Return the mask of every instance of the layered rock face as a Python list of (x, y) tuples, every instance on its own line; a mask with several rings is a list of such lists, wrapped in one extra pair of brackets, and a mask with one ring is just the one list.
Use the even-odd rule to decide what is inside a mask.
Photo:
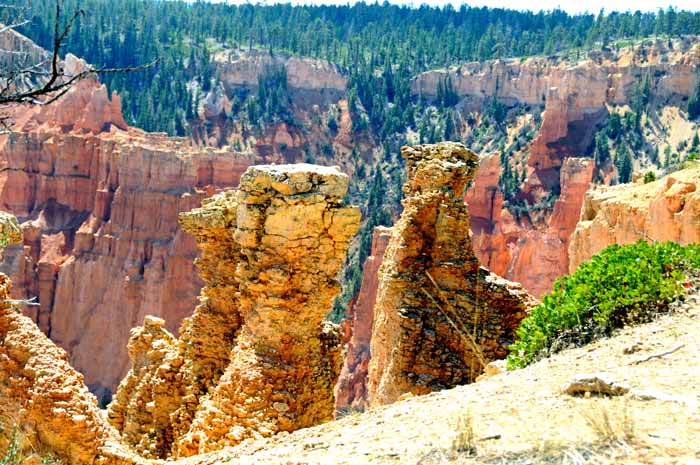
[(347, 342), (344, 363), (337, 383), (334, 390), (335, 394), (336, 410), (341, 411), (348, 408), (359, 410), (364, 410), (367, 406), (367, 377), (370, 358), (370, 343), (374, 318), (374, 311), (379, 281), (378, 273), (391, 236), (391, 228), (380, 226), (374, 229), (372, 241), (371, 255), (366, 258), (363, 266), (362, 283), (358, 294), (351, 304), (348, 317), (345, 323), (350, 334), (346, 336)]
[[(628, 102), (638, 79), (650, 72), (657, 82), (654, 92), (663, 98), (692, 93), (696, 72), (695, 66), (700, 58), (700, 45), (691, 38), (671, 41), (659, 39), (625, 49), (620, 53), (591, 51), (586, 58), (577, 62), (540, 57), (523, 60), (517, 58), (467, 63), (458, 67), (424, 72), (415, 77), (411, 83), (412, 93), (436, 97), (438, 85), (446, 76), (450, 75), (454, 89), (459, 96), (485, 100), (495, 95), (498, 99), (508, 104), (541, 105), (550, 97), (570, 102), (577, 101), (580, 109), (587, 110), (600, 109), (605, 103), (624, 104)], [(558, 122), (564, 129), (572, 120)]]
[[(466, 108), (483, 108), (484, 102), (493, 96), (507, 105), (544, 106), (542, 126), (527, 150), (526, 179), (519, 187), (518, 199), (532, 206), (553, 193), (568, 197), (565, 209), (555, 207), (538, 212), (537, 218), (514, 218), (512, 213), (502, 207), (503, 199), (498, 187), (500, 168), (495, 158), (487, 159), (479, 169), (474, 188), (470, 190), (466, 198), (475, 221), (475, 249), (480, 259), (494, 271), (522, 284), (537, 296), (551, 289), (554, 279), (564, 274), (568, 268), (567, 257), (568, 237), (573, 231), (572, 220), (577, 217), (580, 206), (594, 167), (577, 167), (580, 163), (567, 164), (567, 159), (592, 155), (594, 133), (607, 116), (609, 106), (630, 104), (636, 86), (649, 76), (652, 88), (651, 92), (656, 103), (678, 105), (693, 92), (700, 58), (700, 47), (694, 39), (679, 39), (674, 41), (658, 40), (617, 52), (590, 52), (585, 59), (575, 62), (550, 58), (511, 59), (466, 64), (459, 67), (425, 72), (412, 79), (412, 90), (417, 95), (435, 96), (440, 82), (448, 76)], [(573, 214), (573, 218), (565, 219), (558, 215), (564, 212)]]
[(239, 191), (222, 193), (204, 202), (202, 207), (180, 216), (183, 228), (194, 234), (203, 253), (199, 265), (206, 284), (194, 315), (183, 323), (179, 340), (164, 330), (162, 321), (148, 318), (144, 327), (133, 330), (129, 348), (133, 366), (109, 408), (109, 418), (131, 446), (148, 457), (186, 456), (236, 444), (245, 439), (264, 437), (283, 431), (291, 431), (332, 419), (334, 410), (333, 387), (340, 369), (340, 328), (323, 320), (340, 288), (337, 279), (350, 239), (359, 226), (359, 209), (342, 205), (349, 179), (336, 169), (309, 165), (253, 166), (243, 175)]
[[(0, 380), (0, 456), (4, 457), (10, 447), (14, 447), (18, 457), (27, 457), (34, 463), (39, 463), (47, 458), (56, 458), (71, 465), (91, 463), (111, 464), (124, 464), (141, 463), (121, 445), (118, 432), (106, 423), (97, 405), (97, 400), (84, 385), (82, 376), (70, 366), (66, 352), (53, 344), (30, 319), (24, 316), (9, 303), (11, 283), (7, 276), (0, 273)], [(0, 247), (0, 256), (7, 243), (16, 243), (22, 240), (17, 221), (10, 215), (0, 211), (0, 232), (4, 240)]]
[(257, 88), (260, 75), (275, 69), (285, 69), (289, 86), (294, 89), (302, 91), (325, 92), (339, 96), (347, 89), (347, 78), (342, 75), (338, 67), (326, 61), (310, 58), (292, 57), (281, 54), (271, 55), (268, 51), (256, 50), (245, 52), (222, 52), (213, 57), (221, 76), (221, 81), (229, 92), (237, 87), (244, 87)]
[(569, 271), (573, 272), (582, 262), (586, 261), (606, 247), (613, 244), (629, 244), (641, 239), (659, 241), (672, 241), (681, 244), (700, 243), (700, 168), (696, 167), (672, 173), (657, 181), (648, 184), (622, 185), (611, 187), (599, 187), (586, 193), (579, 221), (573, 234), (569, 249)]
[(23, 225), (24, 243), (8, 250), (1, 268), (13, 277), (19, 297), (37, 296), (41, 306), (26, 308), (26, 312), (55, 342), (68, 351), (71, 362), (85, 374), (87, 385), (107, 399), (129, 367), (125, 346), (130, 331), (147, 313), (167, 317), (169, 330), (174, 331), (183, 317), (190, 313), (201, 286), (192, 263), (196, 253), (194, 241), (179, 230), (177, 214), (192, 208), (219, 188), (237, 185), (240, 175), (254, 160), (254, 156), (220, 150), (205, 150), (194, 147), (186, 140), (148, 133), (124, 126), (118, 99), (109, 99), (105, 87), (89, 79), (80, 82), (58, 102), (51, 106), (16, 109), (14, 133), (0, 137), (0, 207), (17, 215)]
[(519, 322), (525, 317), (534, 300), (520, 285), (506, 281), (481, 268), (472, 248), (469, 215), (463, 200), (463, 193), (468, 182), (474, 178), (479, 158), (460, 144), (443, 143), (403, 148), (402, 152), (407, 164), (407, 180), (404, 188), (403, 213), (393, 229), (380, 271), (371, 342), (371, 360), (369, 364), (368, 389), (371, 406), (394, 402), (404, 393), (422, 394), (474, 381), (488, 361), (505, 357)]
[(469, 206), (474, 242), (474, 250), (481, 263), (499, 275), (521, 283), (529, 292), (538, 297), (550, 290), (553, 283), (556, 279), (568, 273), (568, 248), (585, 194), (593, 180), (594, 160), (583, 158), (568, 158), (564, 160), (560, 173), (561, 193), (555, 203), (552, 212), (533, 222), (524, 217), (517, 219), (503, 205), (503, 194), (496, 188), (501, 171), (498, 154), (484, 158), (472, 186), (467, 192), (465, 200)]

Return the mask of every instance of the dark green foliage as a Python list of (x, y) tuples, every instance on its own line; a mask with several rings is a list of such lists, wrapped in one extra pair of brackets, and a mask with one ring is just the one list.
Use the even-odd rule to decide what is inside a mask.
[(446, 78), (442, 79), (438, 82), (436, 99), (439, 106), (444, 107), (450, 107), (455, 105), (459, 102), (459, 98), (453, 87), (451, 76), (450, 78), (449, 74)]
[(495, 95), (494, 95), (485, 106), (483, 111), (484, 117), (490, 119), (494, 124), (498, 125), (502, 125), (506, 118), (507, 114), (507, 109), (506, 105), (498, 101)]
[(644, 178), (644, 183), (646, 184), (652, 182), (656, 180), (656, 176), (654, 172), (653, 171), (649, 171), (645, 173)]
[(291, 103), (290, 96), (287, 90), (287, 76), (285, 67), (267, 69), (259, 76), (257, 93), (253, 96), (249, 96), (244, 103), (248, 123), (253, 126), (257, 125), (259, 126), (280, 121), (292, 126), (295, 124), (293, 114), (291, 110)]
[(651, 79), (649, 73), (647, 73), (642, 82), (637, 82), (633, 91), (631, 102), (631, 107), (634, 114), (635, 124), (638, 128), (642, 114), (646, 113), (650, 101), (652, 90)]
[(610, 152), (609, 148), (608, 137), (605, 131), (598, 131), (595, 136), (595, 142), (594, 157), (596, 165), (602, 165), (610, 159)]
[[(102, 78), (111, 90), (117, 90), (123, 97), (125, 117), (129, 122), (145, 129), (180, 132), (186, 128), (187, 102), (194, 88), (184, 86), (189, 80), (198, 82), (202, 92), (209, 91), (216, 73), (210, 57), (221, 45), (231, 50), (255, 48), (273, 53), (280, 51), (326, 59), (339, 64), (351, 75), (350, 88), (356, 90), (369, 119), (353, 119), (353, 129), (362, 130), (369, 124), (381, 131), (383, 140), (390, 129), (412, 124), (406, 100), (410, 78), (418, 72), (466, 61), (556, 53), (565, 51), (597, 48), (603, 39), (604, 43), (659, 34), (700, 34), (700, 13), (673, 10), (654, 13), (623, 13), (570, 15), (559, 9), (536, 13), (484, 7), (437, 8), (424, 5), (418, 8), (381, 3), (358, 3), (351, 6), (306, 6), (250, 4), (230, 5), (226, 3), (142, 0), (63, 0), (63, 10), (68, 13), (81, 8), (87, 13), (76, 24), (67, 38), (65, 52), (72, 52), (97, 66), (126, 67), (149, 62), (157, 56), (161, 61), (157, 67), (140, 73), (106, 75)], [(53, 32), (54, 0), (18, 0), (9, 3), (27, 7), (33, 21), (19, 29), (45, 48), (50, 45)], [(444, 82), (442, 103), (447, 107), (456, 104), (449, 82)], [(20, 10), (10, 8), (1, 10), (0, 22), (9, 23)]]
[(613, 329), (629, 324), (647, 321), (659, 312), (667, 309), (669, 303), (683, 296), (683, 283), (690, 273), (700, 269), (700, 244), (681, 246), (671, 242), (650, 244), (640, 240), (636, 244), (610, 246), (587, 262), (581, 264), (574, 274), (558, 279), (553, 289), (522, 323), (517, 331), (518, 340), (511, 347), (508, 363), (509, 368), (523, 367), (569, 345), (582, 345), (598, 337), (610, 334)]
[(618, 172), (618, 179), (620, 183), (627, 183), (631, 181), (633, 167), (632, 164), (632, 157), (630, 152), (625, 145), (621, 145), (618, 149), (615, 159), (615, 165)]
[(689, 120), (694, 120), (700, 118), (700, 75), (696, 78), (696, 82), (697, 80), (695, 91), (691, 96), (688, 102), (688, 116)]
[(608, 135), (611, 139), (616, 140), (622, 135), (622, 121), (621, 117), (618, 113), (614, 112), (609, 115), (607, 130)]

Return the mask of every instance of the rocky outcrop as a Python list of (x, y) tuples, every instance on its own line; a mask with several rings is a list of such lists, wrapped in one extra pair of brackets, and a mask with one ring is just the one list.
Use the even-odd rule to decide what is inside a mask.
[(128, 351), (133, 365), (109, 409), (109, 419), (131, 446), (147, 457), (187, 456), (236, 444), (248, 438), (266, 437), (281, 431), (291, 431), (332, 419), (334, 410), (333, 388), (340, 369), (340, 334), (338, 326), (322, 321), (340, 287), (337, 279), (350, 239), (359, 225), (359, 210), (342, 205), (349, 179), (336, 169), (310, 165), (271, 165), (250, 167), (242, 177), (239, 191), (222, 193), (204, 202), (202, 207), (181, 215), (182, 228), (195, 235), (203, 254), (198, 264), (206, 284), (194, 315), (183, 323), (179, 340), (163, 329), (163, 321), (148, 317), (143, 328), (133, 329)]
[(322, 322), (340, 288), (337, 279), (349, 242), (359, 223), (359, 209), (341, 206), (349, 180), (336, 169), (301, 165), (251, 167), (242, 178), (239, 194), (238, 223), (234, 238), (241, 248), (242, 259), (237, 270), (240, 294), (240, 311), (244, 324), (231, 357), (231, 363), (211, 396), (203, 404), (186, 438), (180, 444), (179, 455), (190, 455), (237, 443), (249, 437), (265, 437), (280, 431), (291, 431), (332, 419), (334, 410), (333, 390), (340, 368), (339, 327)]
[(569, 251), (569, 272), (575, 271), (579, 264), (586, 261), (606, 247), (613, 244), (629, 244), (641, 239), (657, 241), (672, 241), (683, 245), (700, 242), (700, 168), (696, 167), (672, 173), (657, 181), (646, 184), (625, 184), (612, 187), (598, 187), (586, 193), (581, 212), (580, 219), (572, 236)]
[(514, 217), (513, 209), (503, 208), (503, 198), (498, 187), (499, 166), (496, 157), (488, 159), (482, 164), (473, 187), (467, 195), (475, 227), (475, 250), (480, 259), (492, 270), (510, 279), (523, 283), (526, 289), (538, 296), (550, 289), (554, 280), (568, 271), (567, 259), (568, 237), (574, 229), (569, 224), (578, 214), (583, 195), (591, 178), (587, 171), (603, 167), (575, 168), (567, 163), (568, 158), (593, 157), (593, 135), (607, 117), (610, 106), (630, 104), (635, 87), (649, 77), (654, 105), (682, 105), (694, 88), (700, 56), (700, 46), (694, 38), (650, 41), (617, 51), (591, 52), (583, 59), (574, 61), (554, 57), (496, 60), (421, 73), (412, 80), (412, 90), (415, 95), (436, 96), (439, 83), (449, 77), (465, 111), (480, 111), (489, 98), (494, 97), (509, 106), (522, 105), (544, 108), (543, 120), (535, 138), (521, 155), (527, 157), (526, 178), (519, 186), (518, 201), (534, 206), (551, 195), (568, 195), (565, 211), (575, 216), (565, 219), (551, 207), (540, 209), (528, 218)]
[[(518, 58), (466, 63), (457, 67), (427, 71), (416, 76), (411, 83), (412, 92), (417, 95), (436, 96), (439, 82), (450, 76), (455, 92), (460, 96), (483, 101), (495, 95), (500, 100), (507, 104), (541, 105), (551, 96), (574, 102), (584, 111), (599, 109), (606, 103), (615, 104), (628, 104), (635, 85), (645, 74), (650, 73), (657, 82), (653, 92), (661, 98), (688, 95), (692, 92), (695, 81), (697, 63), (700, 58), (700, 45), (691, 37), (669, 41), (661, 38), (618, 51), (590, 51), (587, 57), (575, 62), (554, 57), (535, 57), (522, 60)], [(571, 120), (559, 122), (564, 129)]]
[[(105, 130), (108, 131), (111, 126), (124, 130), (129, 129), (122, 116), (121, 99), (114, 91), (110, 97), (104, 84), (99, 84), (95, 79), (84, 79), (76, 83), (57, 104), (53, 105), (42, 106), (34, 117), (36, 123), (40, 125), (45, 124), (50, 126), (59, 127), (65, 132), (71, 131), (99, 133)], [(68, 53), (63, 64), (67, 76), (77, 75), (85, 70), (87, 64), (73, 55)]]
[[(8, 449), (13, 448), (15, 457), (26, 457), (28, 463), (39, 463), (51, 458), (72, 465), (80, 465), (88, 463), (113, 464), (129, 464), (140, 463), (140, 459), (135, 458), (121, 445), (118, 433), (106, 423), (97, 405), (97, 400), (84, 385), (82, 376), (69, 365), (66, 352), (53, 344), (30, 319), (24, 316), (12, 305), (10, 297), (11, 282), (7, 276), (0, 273), (0, 382), (0, 456), (5, 457)], [(0, 246), (0, 256), (6, 244), (21, 241), (16, 220), (10, 215), (0, 211), (0, 227), (5, 241)]]
[[(0, 23), (0, 50), (4, 51), (0, 55), (0, 66), (3, 70), (3, 75), (2, 79), (3, 91), (13, 91), (37, 85), (41, 82), (42, 76), (38, 73), (24, 73), (13, 76), (9, 81), (4, 77), (11, 74), (6, 71), (25, 69), (30, 66), (36, 66), (44, 68), (41, 64), (44, 63), (48, 56), (47, 51), (38, 46), (33, 42), (21, 34), (17, 33), (13, 28), (5, 27), (5, 24)], [(5, 116), (5, 108), (3, 108), (3, 116)], [(6, 85), (10, 86), (5, 90)], [(8, 107), (5, 103), (4, 107)]]
[(481, 267), (472, 249), (469, 215), (462, 197), (467, 183), (474, 178), (479, 158), (460, 144), (443, 143), (403, 148), (402, 153), (407, 163), (407, 180), (404, 186), (403, 213), (393, 229), (380, 271), (371, 342), (371, 360), (369, 366), (368, 389), (371, 406), (395, 402), (403, 393), (421, 394), (473, 381), (489, 361), (506, 356), (516, 328), (534, 300), (517, 284), (503, 280)]
[(17, 244), (21, 242), (23, 237), (21, 228), (16, 218), (8, 213), (0, 211), (0, 259), (6, 246), (12, 244)]
[(257, 88), (259, 77), (270, 70), (283, 69), (286, 73), (288, 86), (297, 90), (334, 93), (338, 96), (345, 92), (347, 85), (347, 79), (340, 71), (338, 67), (326, 61), (311, 58), (293, 57), (278, 53), (273, 55), (266, 51), (252, 49), (248, 51), (224, 51), (215, 55), (214, 60), (221, 77), (222, 82), (228, 92), (237, 87)]
[(367, 377), (370, 358), (370, 344), (376, 299), (379, 280), (378, 273), (391, 236), (391, 228), (379, 226), (374, 229), (370, 256), (366, 258), (363, 268), (361, 286), (358, 294), (351, 304), (346, 322), (350, 334), (347, 343), (343, 367), (339, 378), (334, 390), (336, 406), (336, 410), (341, 411), (345, 409), (364, 410), (367, 406)]
[(237, 215), (236, 193), (232, 191), (222, 193), (203, 201), (203, 206), (181, 215), (180, 220), (183, 230), (195, 236), (201, 255), (196, 262), (205, 284), (200, 295), (200, 302), (192, 315), (184, 320), (180, 328), (180, 338), (176, 339), (166, 330), (162, 319), (149, 316), (145, 318), (144, 327), (132, 329), (128, 347), (132, 368), (120, 385), (114, 400), (108, 407), (109, 422), (118, 429), (127, 443), (145, 457), (158, 458), (170, 455), (174, 440), (188, 432), (201, 398), (217, 383), (230, 361), (230, 354), (242, 322), (238, 309), (238, 285), (235, 280), (235, 270), (241, 258), (239, 248), (233, 239)]
[(130, 329), (148, 314), (167, 317), (168, 330), (175, 331), (183, 317), (190, 314), (201, 286), (192, 262), (196, 255), (194, 240), (181, 232), (177, 222), (177, 213), (189, 210), (220, 188), (235, 186), (244, 170), (255, 161), (253, 155), (194, 147), (188, 140), (124, 127), (117, 99), (109, 100), (105, 88), (93, 79), (82, 81), (53, 106), (16, 109), (14, 133), (0, 137), (0, 207), (16, 215), (24, 228), (24, 243), (7, 251), (1, 268), (12, 277), (19, 297), (38, 297), (40, 307), (27, 307), (26, 312), (52, 340), (68, 352), (72, 364), (85, 375), (87, 385), (106, 400), (129, 368), (126, 346)]

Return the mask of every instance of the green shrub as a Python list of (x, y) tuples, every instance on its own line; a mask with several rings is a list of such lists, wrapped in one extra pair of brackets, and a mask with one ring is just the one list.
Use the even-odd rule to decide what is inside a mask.
[(622, 246), (616, 245), (609, 246), (589, 261), (580, 265), (576, 272), (556, 281), (553, 289), (521, 324), (517, 331), (518, 340), (510, 347), (511, 353), (508, 358), (508, 368), (522, 367), (570, 345), (582, 345), (594, 339), (610, 334), (613, 329), (632, 323), (648, 321), (654, 314), (667, 309), (669, 303), (679, 298), (683, 292), (683, 283), (687, 278), (688, 272), (700, 269), (700, 244), (681, 246), (672, 242), (652, 244), (642, 241), (635, 244)]
[(654, 172), (653, 171), (649, 171), (645, 173), (644, 178), (644, 183), (646, 184), (652, 182), (656, 180), (656, 176)]

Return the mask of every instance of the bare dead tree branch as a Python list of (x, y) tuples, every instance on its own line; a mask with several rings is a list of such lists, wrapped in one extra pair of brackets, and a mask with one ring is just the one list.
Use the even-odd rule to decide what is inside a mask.
[[(30, 52), (10, 50), (0, 50), (1, 53), (13, 56), (13, 65), (0, 70), (0, 110), (14, 104), (49, 105), (64, 95), (79, 81), (92, 75), (137, 72), (153, 67), (158, 63), (158, 58), (147, 64), (123, 68), (96, 67), (91, 65), (76, 74), (67, 74), (63, 68), (60, 56), (65, 42), (76, 21), (86, 14), (81, 8), (73, 13), (64, 26), (61, 26), (63, 14), (61, 0), (56, 0), (53, 33), (52, 50), (32, 62)], [(19, 19), (8, 25), (0, 25), (0, 34), (12, 34), (15, 29), (29, 23), (29, 20)], [(8, 115), (0, 115), (0, 133), (7, 132), (10, 128)], [(22, 9), (21, 7), (0, 4), (0, 8), (9, 8)]]

